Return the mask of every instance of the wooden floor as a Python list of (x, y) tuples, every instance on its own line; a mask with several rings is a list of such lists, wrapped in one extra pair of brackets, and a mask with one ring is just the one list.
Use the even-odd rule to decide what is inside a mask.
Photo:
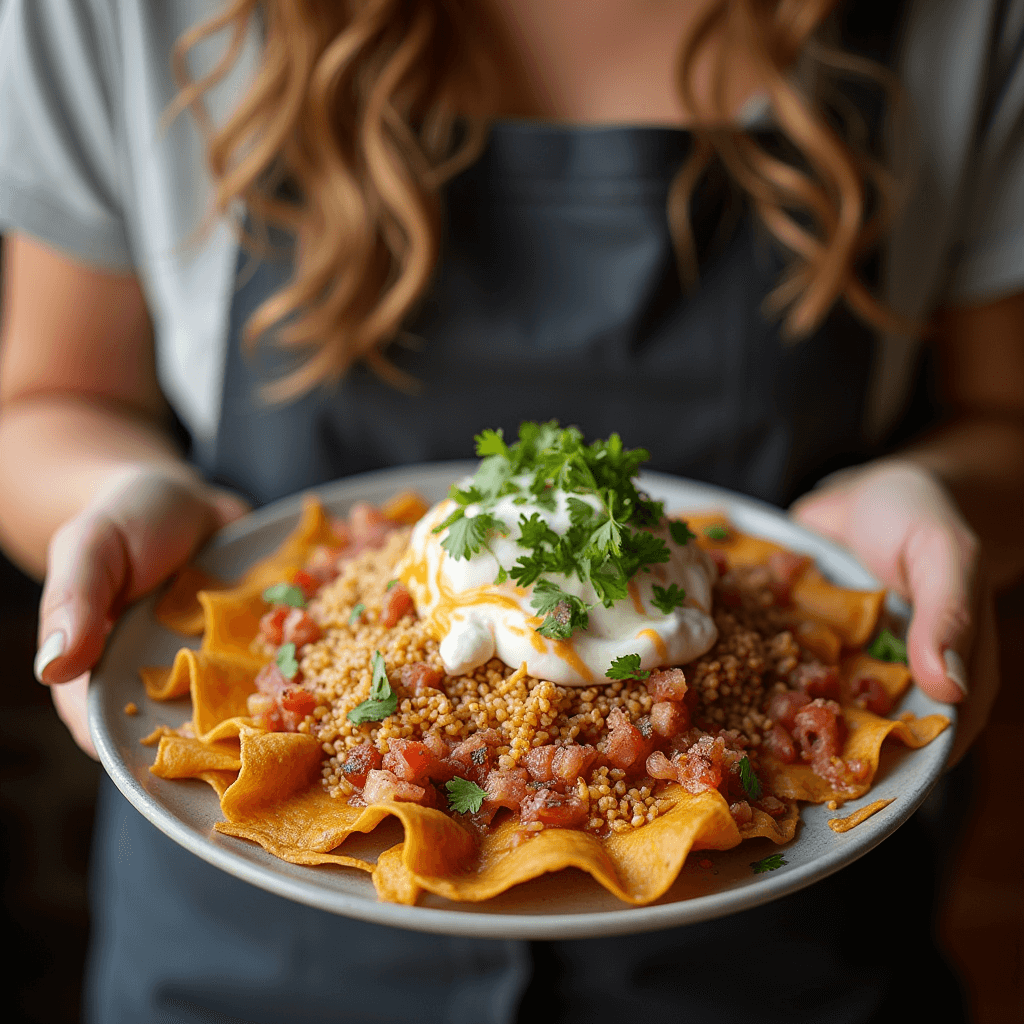
[[(51, 710), (47, 693), (31, 677), (37, 590), (0, 559), (0, 778), (0, 861), (4, 901), (0, 913), (0, 933), (12, 941), (0, 963), (9, 1021), (30, 1024), (71, 1024), (78, 1019), (82, 963), (87, 942), (86, 867), (97, 767), (76, 749)], [(1024, 930), (1024, 819), (1018, 794), (1024, 774), (1024, 591), (1024, 587), (1000, 602), (1003, 689), (992, 720), (977, 749), (976, 790), (969, 824), (951, 874), (940, 918), (940, 934), (969, 991), (975, 1024), (1021, 1024), (1024, 1018), (1021, 983)]]

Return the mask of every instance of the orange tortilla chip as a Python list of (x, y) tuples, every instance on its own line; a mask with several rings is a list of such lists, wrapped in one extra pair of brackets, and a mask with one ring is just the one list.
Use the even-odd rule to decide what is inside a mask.
[(842, 647), (842, 640), (838, 633), (828, 624), (812, 619), (800, 619), (794, 621), (793, 634), (799, 645), (827, 665), (834, 665), (838, 664)]
[(842, 676), (850, 682), (864, 678), (874, 678), (880, 683), (894, 705), (906, 693), (912, 682), (911, 672), (907, 665), (899, 662), (886, 662), (873, 658), (866, 654), (858, 653), (847, 659), (843, 666)]
[(196, 566), (186, 566), (173, 578), (169, 587), (156, 606), (155, 613), (158, 623), (184, 636), (198, 636), (204, 631), (204, 615), (198, 600), (199, 591), (222, 589), (228, 585)]
[(874, 631), (885, 595), (884, 590), (874, 591), (861, 591), (842, 588), (830, 582), (816, 568), (812, 567), (799, 576), (792, 589), (792, 601), (797, 608), (812, 618), (826, 623), (836, 631), (846, 646), (853, 647), (864, 645)]
[(919, 719), (889, 720), (864, 710), (848, 706), (843, 709), (849, 730), (841, 755), (844, 760), (859, 759), (870, 765), (870, 772), (865, 781), (842, 791), (834, 789), (829, 782), (813, 772), (810, 765), (801, 763), (783, 764), (768, 754), (762, 755), (762, 763), (771, 788), (780, 798), (818, 803), (835, 800), (839, 803), (861, 796), (869, 790), (877, 770), (883, 741), (891, 735), (913, 749), (917, 749), (927, 744), (951, 724), (943, 715), (929, 715)]
[(149, 771), (162, 778), (170, 779), (196, 777), (207, 771), (218, 771), (237, 772), (241, 766), (238, 742), (204, 743), (194, 738), (177, 735), (165, 735), (160, 741), (155, 761)]
[(429, 505), (419, 494), (413, 491), (404, 491), (387, 501), (381, 508), (381, 513), (389, 520), (409, 526), (415, 525), (429, 509)]

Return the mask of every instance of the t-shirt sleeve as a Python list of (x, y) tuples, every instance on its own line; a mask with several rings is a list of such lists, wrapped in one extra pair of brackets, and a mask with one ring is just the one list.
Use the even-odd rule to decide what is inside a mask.
[(0, 5), (0, 230), (19, 230), (89, 263), (113, 270), (130, 269), (132, 262), (121, 206), (123, 162), (117, 122), (116, 61), (110, 9), (105, 0), (4, 0)]
[(953, 248), (950, 285), (945, 301), (954, 304), (968, 304), (1024, 290), (1024, 0), (1014, 0), (997, 6), (1001, 11), (1000, 23), (995, 28), (989, 68), (979, 110), (972, 157), (960, 197), (957, 240)]

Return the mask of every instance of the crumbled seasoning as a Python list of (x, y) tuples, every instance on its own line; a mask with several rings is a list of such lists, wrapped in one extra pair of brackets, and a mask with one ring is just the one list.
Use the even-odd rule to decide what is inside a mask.
[[(411, 613), (390, 629), (378, 623), (384, 595), (408, 540), (408, 530), (397, 531), (382, 549), (369, 550), (348, 563), (340, 576), (317, 595), (308, 610), (324, 629), (324, 638), (303, 648), (300, 666), (306, 683), (320, 703), (299, 728), (319, 740), (325, 755), (322, 771), (323, 786), (334, 798), (344, 798), (354, 791), (340, 770), (350, 749), (369, 740), (384, 754), (392, 738), (421, 739), (431, 731), (454, 743), (483, 730), (496, 730), (505, 742), (496, 747), (498, 768), (513, 769), (531, 748), (554, 743), (591, 743), (601, 749), (606, 721), (613, 708), (622, 708), (634, 723), (649, 713), (654, 702), (644, 683), (632, 680), (582, 687), (563, 687), (493, 659), (465, 676), (443, 678), (440, 689), (429, 689), (417, 695), (402, 687), (401, 667), (422, 662), (443, 671), (437, 642)], [(685, 668), (689, 685), (695, 692), (694, 725), (713, 734), (729, 729), (741, 746), (757, 749), (770, 723), (760, 709), (770, 688), (799, 661), (800, 651), (791, 633), (773, 616), (770, 603), (741, 589), (744, 605), (715, 611), (719, 637), (711, 651)], [(626, 772), (602, 764), (578, 781), (578, 795), (590, 805), (586, 830), (603, 834), (642, 827), (670, 808), (672, 800), (658, 796), (664, 785), (646, 776), (626, 782)], [(382, 652), (399, 705), (395, 713), (382, 721), (355, 725), (347, 719), (348, 712), (368, 697), (372, 679), (371, 659), (376, 649)], [(362, 602), (366, 610), (351, 623), (353, 608)], [(694, 740), (685, 741), (676, 740), (676, 748), (686, 749)]]
[(124, 714), (130, 716), (134, 716), (138, 714), (139, 710), (137, 706), (134, 702), (128, 702), (124, 708)]

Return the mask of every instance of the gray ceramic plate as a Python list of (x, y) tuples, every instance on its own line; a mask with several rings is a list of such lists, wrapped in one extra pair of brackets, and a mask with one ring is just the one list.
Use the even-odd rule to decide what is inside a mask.
[[(894, 798), (893, 803), (847, 834), (834, 834), (825, 823), (834, 814), (822, 806), (804, 806), (797, 838), (782, 849), (765, 840), (750, 841), (731, 851), (691, 855), (674, 886), (655, 904), (637, 908), (621, 903), (580, 871), (568, 870), (525, 883), (484, 904), (456, 904), (428, 894), (414, 907), (378, 902), (369, 877), (362, 872), (332, 866), (302, 867), (279, 861), (254, 844), (215, 833), (212, 825), (222, 817), (213, 791), (201, 780), (165, 781), (148, 772), (154, 753), (138, 741), (160, 723), (177, 727), (191, 717), (188, 700), (160, 705), (147, 701), (136, 670), (144, 664), (169, 664), (182, 640), (156, 624), (151, 598), (131, 608), (114, 632), (103, 660), (94, 673), (89, 696), (90, 728), (103, 765), (129, 801), (165, 834), (203, 859), (252, 884), (317, 908), (373, 922), (431, 932), (492, 938), (547, 939), (589, 937), (654, 930), (722, 916), (774, 900), (826, 876), (866, 853), (902, 824), (922, 802), (942, 771), (954, 736), (951, 728), (922, 750), (909, 751), (897, 743), (885, 746), (876, 784), (867, 796), (844, 807), (844, 815), (875, 799)], [(645, 488), (671, 510), (725, 509), (740, 528), (813, 555), (822, 571), (840, 584), (867, 589), (877, 584), (847, 552), (797, 526), (773, 507), (713, 487), (650, 473), (644, 477)], [(252, 562), (273, 550), (295, 524), (302, 500), (294, 496), (259, 511), (223, 530), (204, 551), (199, 564), (225, 578), (238, 577)], [(379, 503), (400, 490), (412, 487), (433, 502), (445, 494), (451, 481), (473, 469), (473, 463), (448, 463), (390, 470), (351, 478), (319, 489), (319, 496), (332, 511), (341, 512), (358, 499)], [(369, 859), (401, 839), (399, 825), (386, 823), (370, 836), (351, 836), (343, 851)], [(913, 689), (900, 708), (921, 715), (937, 711), (955, 719), (955, 711)], [(788, 863), (775, 871), (754, 875), (750, 863), (778, 851)], [(123, 711), (129, 700), (138, 704), (141, 713), (130, 718)]]

